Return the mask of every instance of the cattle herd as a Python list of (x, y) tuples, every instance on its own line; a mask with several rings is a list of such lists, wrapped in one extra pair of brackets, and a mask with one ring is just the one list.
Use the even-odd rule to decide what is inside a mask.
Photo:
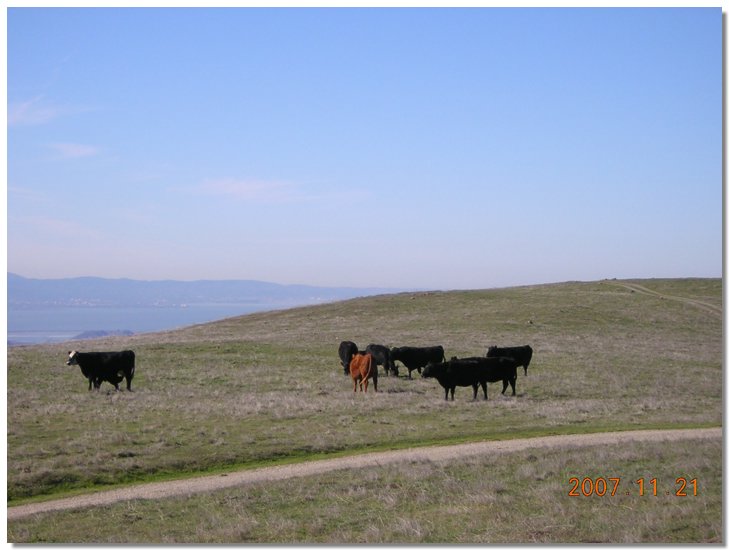
[(473, 399), (477, 398), (479, 384), (483, 389), (484, 399), (488, 399), (487, 394), (487, 383), (503, 382), (502, 395), (511, 385), (512, 395), (516, 395), (517, 367), (522, 366), (526, 375), (533, 351), (529, 345), (514, 347), (489, 347), (485, 357), (452, 358), (446, 362), (443, 346), (419, 347), (397, 347), (389, 348), (383, 345), (371, 344), (362, 352), (353, 341), (342, 341), (339, 346), (338, 353), (345, 375), (350, 374), (354, 385), (353, 391), (367, 391), (370, 379), (377, 392), (377, 366), (382, 365), (387, 375), (399, 376), (398, 361), (408, 369), (408, 378), (412, 379), (412, 371), (417, 370), (423, 378), (435, 378), (445, 390), (445, 399), (448, 400), (449, 391), (453, 401), (455, 386), (471, 386), (473, 390)]
[[(482, 388), (485, 400), (487, 398), (487, 383), (503, 382), (502, 395), (511, 385), (512, 395), (516, 395), (517, 367), (522, 366), (526, 376), (533, 350), (529, 345), (514, 347), (489, 347), (485, 357), (452, 358), (445, 362), (445, 352), (443, 346), (419, 347), (388, 347), (375, 344), (369, 345), (361, 352), (353, 341), (341, 341), (338, 352), (345, 375), (351, 375), (355, 391), (367, 392), (370, 381), (377, 392), (378, 380), (378, 366), (382, 365), (387, 376), (399, 376), (398, 362), (408, 369), (408, 378), (412, 380), (412, 371), (417, 370), (423, 378), (435, 378), (445, 390), (445, 400), (449, 394), (454, 401), (455, 386), (472, 386), (473, 398), (477, 398), (479, 384)], [(69, 352), (68, 365), (78, 365), (84, 377), (88, 379), (89, 388), (99, 389), (102, 382), (109, 382), (119, 391), (119, 385), (125, 378), (127, 390), (131, 391), (131, 383), (135, 370), (135, 353), (130, 350), (116, 352)]]

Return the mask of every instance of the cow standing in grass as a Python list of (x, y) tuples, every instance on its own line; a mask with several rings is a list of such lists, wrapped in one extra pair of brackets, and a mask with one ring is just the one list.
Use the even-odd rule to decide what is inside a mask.
[(460, 359), (454, 358), (446, 362), (428, 364), (422, 374), (423, 378), (436, 378), (445, 391), (445, 399), (448, 400), (449, 391), (453, 401), (455, 386), (471, 386), (473, 390), (473, 399), (477, 399), (478, 385), (482, 386), (485, 400), (487, 400), (487, 383), (503, 381), (502, 395), (510, 383), (515, 396), (516, 372), (516, 364), (514, 360), (509, 358), (494, 358), (472, 357), (473, 358)]
[(376, 344), (369, 344), (364, 352), (371, 354), (377, 365), (383, 365), (386, 376), (389, 376), (391, 370), (396, 377), (398, 375), (398, 371), (394, 365), (390, 355), (390, 349), (385, 346)]
[[(412, 347), (406, 346), (404, 347), (395, 347), (390, 350), (390, 357), (393, 364), (397, 360), (403, 363), (408, 370), (408, 378), (412, 378), (411, 371), (417, 369), (419, 373), (422, 373), (421, 369), (425, 367), (428, 363), (435, 363), (446, 359), (443, 346), (419, 347)], [(395, 371), (397, 375), (397, 369)]]
[(458, 360), (481, 370), (482, 374), (481, 383), (484, 395), (484, 400), (488, 399), (486, 382), (491, 383), (502, 381), (503, 385), (501, 394), (504, 394), (510, 384), (512, 388), (512, 396), (516, 395), (515, 387), (517, 378), (517, 361), (509, 357), (471, 357)]
[(338, 353), (340, 358), (340, 362), (343, 368), (345, 375), (349, 374), (350, 370), (350, 361), (353, 355), (358, 354), (358, 349), (357, 345), (353, 342), (349, 341), (342, 341), (339, 346)]
[(360, 391), (367, 392), (369, 381), (372, 378), (375, 392), (377, 391), (377, 366), (374, 359), (371, 354), (358, 353), (352, 356), (349, 365), (350, 375), (353, 381), (354, 387), (353, 391), (357, 393), (357, 386), (359, 385)]
[(488, 348), (486, 357), (507, 357), (516, 361), (517, 366), (523, 366), (525, 375), (527, 375), (527, 369), (530, 363), (532, 357), (533, 351), (529, 345), (524, 345), (526, 346), (504, 347), (492, 346)]
[(135, 353), (130, 350), (116, 352), (85, 352), (71, 351), (66, 365), (78, 365), (82, 373), (89, 381), (89, 391), (93, 385), (95, 389), (99, 389), (102, 382), (110, 382), (119, 392), (119, 383), (126, 378), (127, 391), (132, 391), (131, 383), (135, 370)]

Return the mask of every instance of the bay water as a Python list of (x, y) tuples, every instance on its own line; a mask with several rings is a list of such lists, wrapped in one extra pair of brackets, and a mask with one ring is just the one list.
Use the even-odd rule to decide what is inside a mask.
[(214, 304), (192, 304), (182, 307), (80, 307), (66, 306), (9, 308), (7, 314), (7, 340), (9, 345), (26, 345), (42, 343), (57, 343), (73, 339), (84, 332), (95, 331), (130, 331), (134, 333), (141, 333), (163, 331), (222, 319), (260, 311), (283, 309), (305, 304), (253, 304), (249, 303), (229, 304), (212, 303)]

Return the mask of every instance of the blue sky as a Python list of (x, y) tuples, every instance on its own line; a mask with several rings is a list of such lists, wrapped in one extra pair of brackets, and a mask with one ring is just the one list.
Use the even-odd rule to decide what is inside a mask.
[(478, 288), (600, 278), (722, 276), (722, 9), (43, 9), (9, 8), (7, 16), (8, 270), (25, 276), (47, 278), (88, 275), (145, 279), (252, 279), (317, 285), (452, 288)]

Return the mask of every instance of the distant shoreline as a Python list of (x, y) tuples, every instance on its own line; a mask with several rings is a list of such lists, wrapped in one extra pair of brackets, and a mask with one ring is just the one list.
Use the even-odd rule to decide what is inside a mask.
[(170, 330), (257, 312), (278, 310), (325, 303), (358, 297), (407, 291), (408, 289), (335, 287), (318, 287), (306, 285), (285, 285), (254, 280), (149, 281), (92, 277), (81, 277), (61, 279), (38, 279), (28, 278), (8, 272), (7, 345), (30, 345), (46, 343), (58, 343), (79, 338), (86, 339), (89, 333), (127, 331), (135, 334)]
[[(90, 333), (115, 333), (126, 332), (136, 334), (163, 331), (257, 312), (284, 309), (306, 304), (191, 304), (186, 307), (122, 307), (54, 306), (18, 308), (8, 308), (8, 318), (7, 340), (8, 346), (13, 346), (61, 343), (67, 341), (92, 339)], [(109, 334), (98, 334), (102, 337)]]

